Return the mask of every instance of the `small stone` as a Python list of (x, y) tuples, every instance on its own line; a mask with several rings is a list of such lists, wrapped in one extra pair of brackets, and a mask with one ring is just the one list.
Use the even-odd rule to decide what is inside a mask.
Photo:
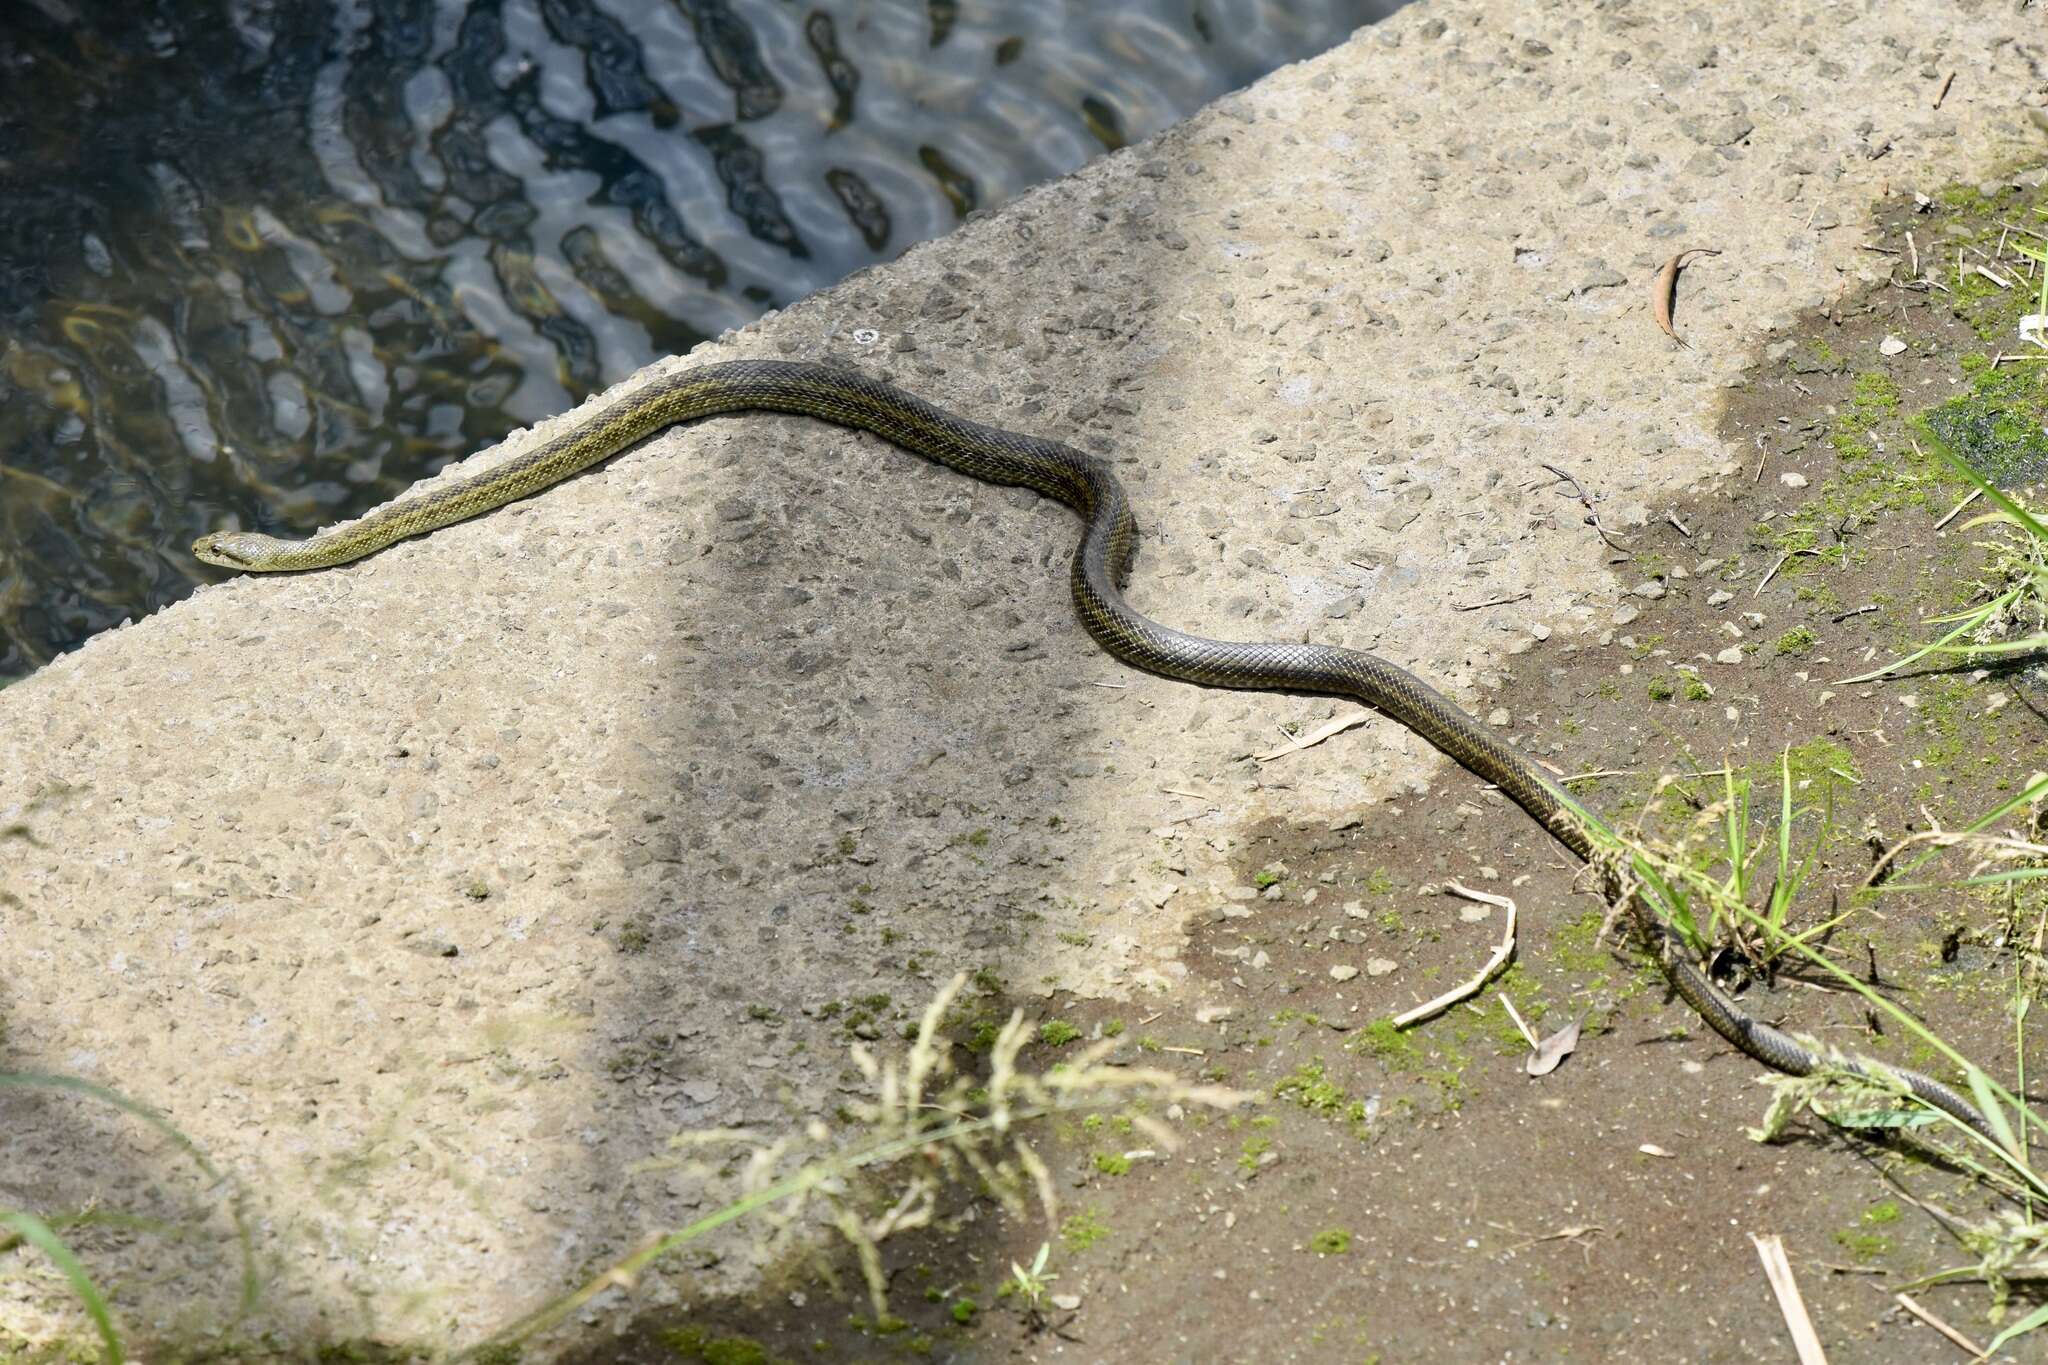
[(1488, 724), (1496, 728), (1506, 728), (1511, 722), (1511, 712), (1505, 708), (1494, 708), (1488, 714)]
[(1648, 580), (1631, 589), (1633, 595), (1652, 600), (1660, 599), (1666, 596), (1667, 590), (1663, 583), (1655, 580)]
[(1398, 970), (1398, 964), (1392, 960), (1380, 957), (1376, 957), (1369, 960), (1367, 966), (1367, 973), (1373, 977), (1380, 977)]
[(1529, 634), (1537, 641), (1547, 641), (1553, 633), (1551, 628), (1546, 624), (1538, 623), (1529, 627)]
[(1733, 599), (1733, 594), (1726, 590), (1716, 590), (1707, 598), (1707, 606), (1722, 606)]
[(1370, 915), (1362, 902), (1354, 900), (1346, 903), (1343, 907), (1343, 913), (1350, 918), (1362, 920), (1369, 919)]
[(1627, 283), (1626, 277), (1611, 268), (1602, 260), (1596, 258), (1588, 262), (1588, 269), (1571, 291), (1575, 295), (1584, 294), (1595, 290), (1622, 286)]
[(1892, 356), (1904, 352), (1907, 348), (1907, 344), (1895, 335), (1887, 334), (1880, 343), (1879, 348), (1881, 355)]
[(1809, 484), (1807, 477), (1799, 473), (1790, 471), (1780, 474), (1780, 483), (1786, 487), (1794, 489), (1806, 488)]
[(1612, 624), (1619, 626), (1626, 626), (1637, 620), (1642, 614), (1640, 608), (1632, 604), (1626, 604), (1617, 608), (1611, 618)]
[(1233, 1006), (1207, 1006), (1196, 1009), (1195, 1015), (1197, 1022), (1205, 1024), (1225, 1021), (1235, 1016), (1238, 1010)]
[(1359, 970), (1355, 966), (1347, 965), (1336, 965), (1329, 968), (1329, 976), (1334, 980), (1340, 982), (1347, 982), (1359, 976)]
[(1078, 1295), (1068, 1294), (1056, 1294), (1051, 1296), (1050, 1300), (1054, 1307), (1062, 1311), (1071, 1312), (1076, 1310), (1080, 1307), (1082, 1300)]
[(1725, 117), (1688, 120), (1681, 121), (1680, 126), (1683, 131), (1702, 144), (1715, 147), (1732, 145), (1746, 138), (1754, 128), (1753, 122), (1739, 115), (1730, 115)]
[(1482, 903), (1465, 903), (1460, 906), (1459, 915), (1461, 922), (1470, 923), (1476, 923), (1487, 919), (1493, 911), (1489, 905)]
[(1717, 663), (1728, 665), (1736, 665), (1742, 663), (1745, 656), (1741, 646), (1732, 646), (1719, 652), (1715, 657)]

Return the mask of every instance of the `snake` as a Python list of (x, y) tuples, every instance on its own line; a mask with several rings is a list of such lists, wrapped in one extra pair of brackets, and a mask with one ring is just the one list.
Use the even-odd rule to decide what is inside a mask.
[(1225, 641), (1186, 633), (1154, 621), (1129, 605), (1122, 592), (1138, 548), (1139, 530), (1130, 500), (1108, 462), (1061, 443), (969, 420), (886, 382), (834, 365), (805, 361), (738, 360), (670, 371), (602, 405), (560, 434), (500, 462), (398, 498), (297, 542), (242, 529), (212, 532), (193, 544), (194, 557), (210, 565), (246, 572), (290, 572), (337, 566), (537, 493), (672, 426), (715, 415), (762, 411), (804, 416), (872, 434), (914, 454), (986, 483), (1029, 488), (1078, 512), (1085, 528), (1071, 563), (1071, 592), (1079, 621), (1100, 647), (1120, 662), (1145, 672), (1206, 687), (1346, 697), (1392, 719), (1510, 798), (1566, 849), (1599, 871), (1610, 900), (1622, 901), (1672, 990), (1726, 1042), (1770, 1068), (1799, 1077), (1831, 1068), (1907, 1091), (1997, 1142), (1990, 1124), (1958, 1090), (1916, 1071), (1836, 1056), (1826, 1058), (1782, 1029), (1749, 1016), (1695, 961), (1683, 940), (1623, 878), (1613, 858), (1605, 857), (1576, 801), (1540, 767), (1413, 673), (1372, 653), (1318, 643)]

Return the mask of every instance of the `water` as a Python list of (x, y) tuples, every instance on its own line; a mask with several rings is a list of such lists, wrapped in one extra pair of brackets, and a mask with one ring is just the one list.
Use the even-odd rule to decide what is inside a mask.
[(387, 0), (0, 0), (0, 681), (20, 675), (105, 627), (178, 598), (211, 573), (186, 553), (195, 534), (231, 523), (295, 535), (381, 502), (416, 479), (665, 355), (787, 303), (1175, 119), (1278, 65), (1325, 49), (1396, 5), (1373, 0)]

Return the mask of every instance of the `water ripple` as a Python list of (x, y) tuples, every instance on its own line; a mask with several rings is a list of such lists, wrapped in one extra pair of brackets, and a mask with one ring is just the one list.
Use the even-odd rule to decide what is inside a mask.
[(894, 254), (1104, 150), (1139, 139), (1280, 63), (1315, 53), (1394, 6), (1382, 0), (1023, 0), (973, 6), (926, 0), (42, 0), (12, 6), (0, 33), (0, 682), (111, 625), (183, 595), (204, 571), (185, 552), (199, 531), (232, 523), (297, 534), (385, 499), (418, 477), (635, 369)]

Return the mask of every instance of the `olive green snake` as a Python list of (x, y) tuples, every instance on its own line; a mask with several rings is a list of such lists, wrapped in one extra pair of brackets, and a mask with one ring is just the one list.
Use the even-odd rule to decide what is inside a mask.
[[(973, 422), (881, 381), (819, 363), (748, 360), (715, 364), (664, 374), (599, 408), (558, 436), (488, 468), (398, 499), (298, 543), (236, 530), (201, 537), (192, 552), (207, 564), (253, 572), (308, 570), (343, 564), (405, 539), (475, 516), (544, 489), (678, 422), (746, 410), (800, 414), (864, 431), (985, 483), (1028, 487), (1077, 511), (1087, 524), (1071, 566), (1072, 591), (1080, 621), (1104, 650), (1129, 666), (1208, 687), (1333, 695), (1357, 700), (1391, 718), (1506, 794), (1580, 859), (1605, 865), (1570, 797), (1532, 762), (1411, 673), (1369, 653), (1310, 643), (1238, 643), (1193, 636), (1156, 623), (1129, 606), (1120, 591), (1137, 548), (1138, 530), (1127, 495), (1106, 463), (1059, 443)], [(1824, 1059), (1785, 1032), (1746, 1015), (1695, 963), (1676, 933), (1608, 871), (1608, 894), (1623, 898), (1670, 985), (1717, 1033), (1744, 1053), (1780, 1071), (1805, 1076), (1828, 1065), (1870, 1075), (1874, 1067)], [(1898, 1068), (1882, 1068), (1921, 1099), (1988, 1135), (1991, 1126), (1961, 1094), (1937, 1080)]]

